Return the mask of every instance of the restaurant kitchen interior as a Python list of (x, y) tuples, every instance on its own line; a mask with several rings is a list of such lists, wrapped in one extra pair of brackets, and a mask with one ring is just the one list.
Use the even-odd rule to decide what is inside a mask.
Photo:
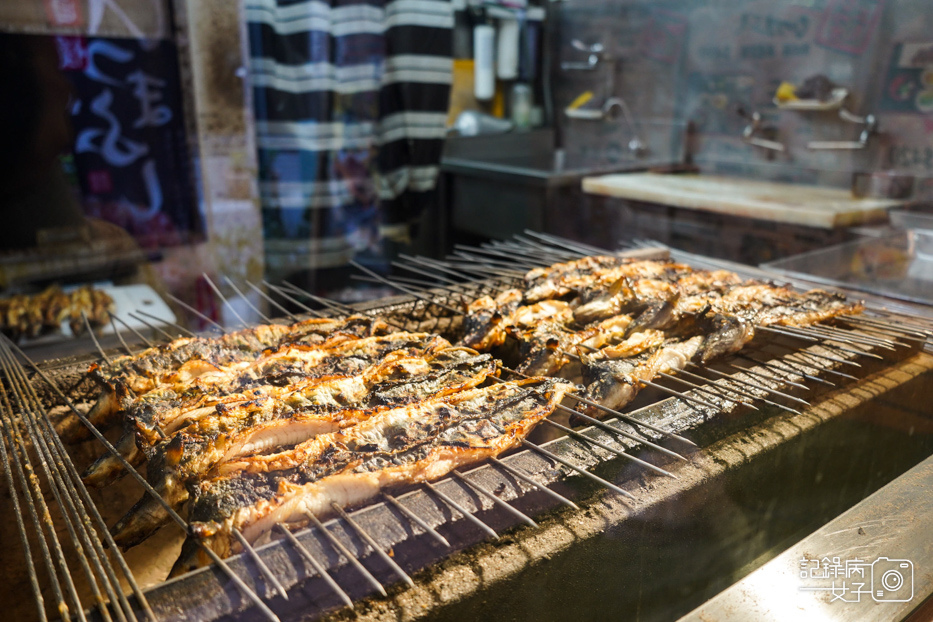
[(21, 0), (0, 4), (0, 471), (0, 605), (16, 620), (712, 620), (927, 620), (933, 615), (933, 302), (933, 16), (928, 0), (383, 0)]

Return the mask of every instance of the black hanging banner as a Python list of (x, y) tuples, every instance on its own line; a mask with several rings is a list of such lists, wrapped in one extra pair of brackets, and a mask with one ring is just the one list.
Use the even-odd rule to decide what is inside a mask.
[(126, 229), (145, 248), (158, 248), (196, 241), (203, 238), (203, 225), (193, 181), (185, 133), (176, 49), (173, 42), (158, 40), (56, 37), (62, 68), (74, 86), (75, 93), (72, 114), (75, 135), (74, 152), (75, 167), (87, 214), (110, 221)]

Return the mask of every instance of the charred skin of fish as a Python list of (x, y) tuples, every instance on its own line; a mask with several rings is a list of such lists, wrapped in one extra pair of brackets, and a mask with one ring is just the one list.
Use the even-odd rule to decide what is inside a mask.
[[(158, 443), (164, 434), (169, 434), (212, 414), (218, 405), (229, 405), (265, 397), (274, 397), (293, 393), (304, 385), (329, 376), (341, 377), (360, 373), (392, 352), (408, 351), (412, 355), (428, 356), (437, 351), (451, 346), (448, 341), (428, 333), (394, 333), (389, 335), (361, 339), (340, 343), (332, 348), (303, 346), (288, 346), (284, 351), (269, 355), (250, 367), (240, 369), (238, 375), (232, 376), (218, 371), (210, 377), (208, 372), (180, 385), (158, 387), (137, 398), (132, 392), (117, 405), (123, 421), (123, 435), (118, 444), (125, 458), (135, 465), (141, 464), (142, 456), (136, 449)], [(115, 456), (104, 454), (84, 472), (83, 478), (86, 484), (97, 487), (108, 485), (124, 474), (121, 461)], [(283, 360), (288, 363), (287, 382), (270, 385), (268, 372), (281, 381)], [(204, 361), (191, 361), (181, 368), (196, 364), (207, 365)], [(103, 396), (114, 395), (122, 395), (117, 391)]]
[(222, 556), (228, 556), (240, 548), (232, 536), (232, 529), (239, 529), (249, 541), (254, 541), (276, 524), (299, 526), (307, 523), (306, 511), (323, 518), (332, 513), (331, 502), (346, 507), (364, 502), (389, 487), (439, 479), (454, 469), (495, 456), (514, 446), (574, 388), (571, 384), (549, 379), (536, 379), (499, 384), (380, 413), (366, 422), (342, 432), (320, 436), (286, 454), (245, 459), (239, 471), (201, 483), (190, 510), (191, 533), (172, 572), (174, 577), (207, 562), (198, 544), (203, 543)]
[[(318, 435), (357, 425), (384, 410), (428, 398), (435, 399), (475, 387), (497, 372), (497, 365), (491, 356), (462, 348), (450, 348), (427, 359), (407, 356), (392, 357), (360, 376), (322, 380), (277, 399), (267, 398), (218, 409), (215, 414), (202, 419), (147, 450), (147, 479), (168, 503), (177, 508), (189, 497), (186, 488), (213, 468), (240, 457), (274, 450), (303, 442)], [(161, 504), (145, 495), (113, 529), (114, 539), (123, 547), (134, 546), (149, 536), (167, 520), (168, 516)]]

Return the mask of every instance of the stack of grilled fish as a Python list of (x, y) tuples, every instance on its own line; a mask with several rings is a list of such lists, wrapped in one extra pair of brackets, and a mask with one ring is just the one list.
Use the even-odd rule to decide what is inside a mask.
[[(100, 430), (122, 424), (124, 434), (116, 446), (133, 465), (146, 465), (147, 480), (171, 507), (180, 508), (187, 502), (191, 533), (175, 568), (176, 574), (209, 562), (200, 545), (205, 544), (224, 557), (240, 548), (234, 529), (253, 542), (277, 523), (299, 526), (308, 522), (308, 512), (322, 518), (332, 512), (332, 502), (342, 506), (364, 502), (384, 488), (439, 478), (454, 468), (494, 456), (514, 446), (575, 387), (564, 381), (540, 378), (509, 382), (489, 381), (500, 372), (496, 359), (429, 333), (390, 332), (388, 325), (363, 315), (339, 320), (313, 319), (289, 325), (264, 326), (214, 339), (183, 339), (92, 368), (91, 376), (103, 390), (87, 416)], [(125, 548), (141, 542), (168, 520), (168, 511), (155, 499), (145, 495), (113, 529), (116, 541)], [(120, 460), (105, 454), (84, 473), (86, 484), (105, 486), (123, 474)]]
[[(738, 351), (755, 336), (755, 326), (804, 325), (862, 310), (860, 303), (848, 302), (841, 296), (818, 290), (802, 293), (772, 283), (742, 279), (734, 272), (698, 270), (672, 261), (634, 260), (610, 256), (595, 256), (531, 271), (525, 275), (523, 288), (505, 290), (494, 298), (486, 296), (473, 301), (468, 308), (463, 345), (495, 354), (524, 374), (565, 378), (586, 385), (586, 398), (616, 410), (633, 400), (644, 381), (652, 381), (659, 373), (680, 370), (690, 361), (705, 363), (718, 356)], [(586, 405), (577, 407), (595, 417), (601, 411)]]
[(18, 294), (8, 298), (0, 299), (0, 329), (15, 339), (22, 336), (35, 337), (43, 333), (60, 330), (66, 320), (74, 335), (84, 334), (85, 326), (81, 311), (86, 315), (92, 327), (97, 328), (106, 324), (109, 319), (108, 313), (114, 311), (114, 301), (106, 292), (89, 286), (84, 286), (66, 293), (60, 287), (52, 285), (40, 293), (33, 295)]

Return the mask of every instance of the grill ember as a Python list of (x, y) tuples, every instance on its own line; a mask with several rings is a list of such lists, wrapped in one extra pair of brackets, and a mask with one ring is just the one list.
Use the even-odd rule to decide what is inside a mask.
[[(469, 303), (459, 346), (431, 333), (392, 332), (390, 324), (364, 316), (299, 321), (291, 325), (268, 325), (219, 337), (184, 339), (92, 367), (90, 376), (104, 389), (87, 416), (100, 430), (119, 425), (124, 429), (117, 449), (134, 466), (146, 465), (147, 480), (172, 510), (187, 504), (191, 534), (172, 573), (178, 574), (210, 562), (203, 547), (225, 557), (242, 549), (240, 536), (252, 543), (278, 523), (296, 527), (374, 497), (384, 488), (435, 480), (460, 466), (480, 462), (515, 446), (570, 393), (579, 392), (592, 403), (577, 402), (578, 412), (592, 416), (603, 413), (595, 404), (617, 409), (630, 402), (641, 387), (661, 374), (737, 351), (753, 337), (757, 327), (805, 325), (862, 309), (859, 305), (819, 290), (803, 294), (768, 283), (742, 280), (732, 272), (696, 270), (676, 262), (589, 257), (528, 272), (523, 286)], [(122, 548), (137, 545), (169, 520), (169, 508), (146, 495), (113, 528), (114, 539)], [(83, 474), (86, 484), (107, 486), (124, 474), (119, 458), (105, 454)], [(501, 364), (492, 354), (514, 365), (516, 380), (498, 380)]]

